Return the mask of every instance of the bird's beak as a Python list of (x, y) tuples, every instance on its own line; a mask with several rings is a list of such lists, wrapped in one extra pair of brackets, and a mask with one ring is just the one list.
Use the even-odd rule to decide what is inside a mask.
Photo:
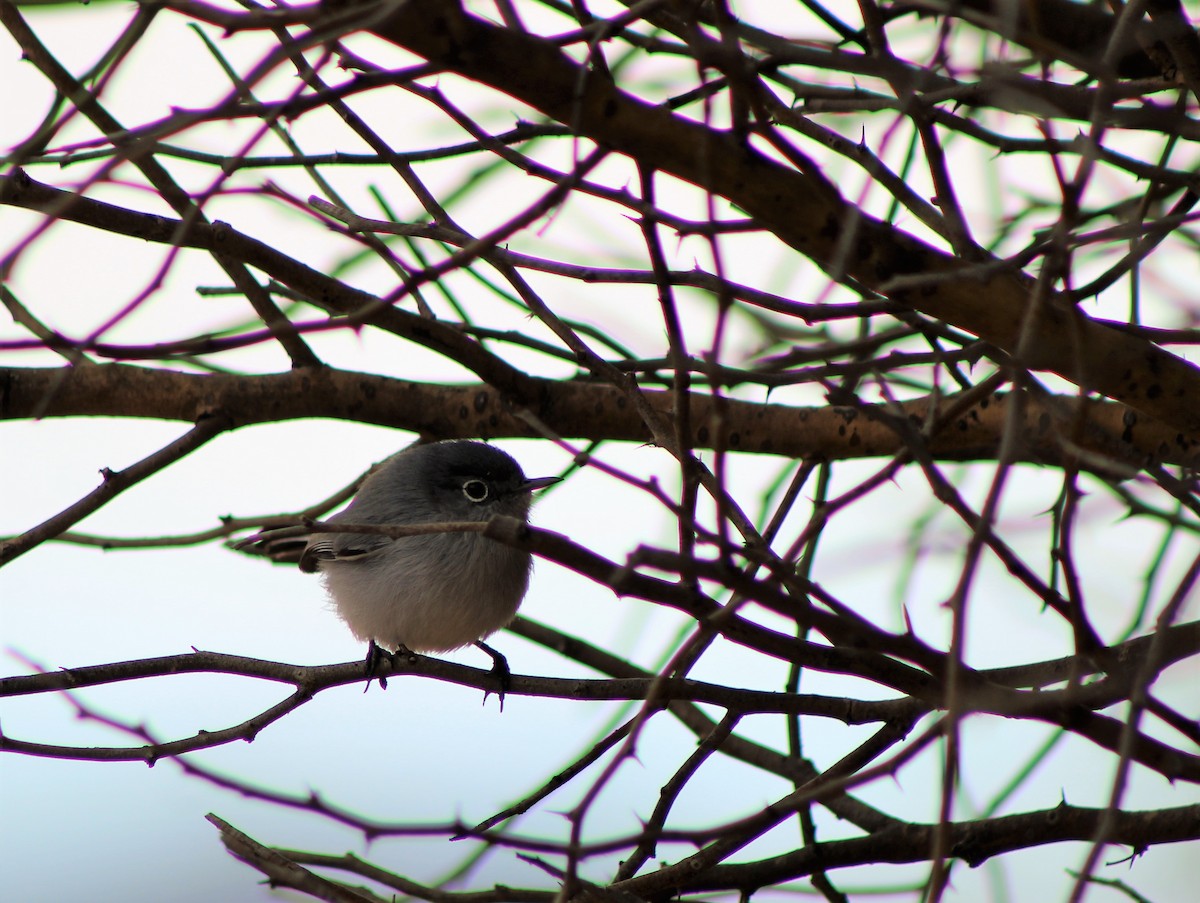
[(551, 477), (546, 477), (527, 479), (520, 487), (520, 491), (531, 492), (544, 488), (562, 481), (563, 477), (553, 476)]

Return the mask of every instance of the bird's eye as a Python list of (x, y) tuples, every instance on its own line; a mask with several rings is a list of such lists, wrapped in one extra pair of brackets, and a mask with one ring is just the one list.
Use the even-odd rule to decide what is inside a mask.
[(472, 502), (477, 504), (485, 501), (488, 499), (490, 492), (489, 486), (485, 481), (477, 479), (469, 479), (463, 483), (462, 490), (465, 497)]

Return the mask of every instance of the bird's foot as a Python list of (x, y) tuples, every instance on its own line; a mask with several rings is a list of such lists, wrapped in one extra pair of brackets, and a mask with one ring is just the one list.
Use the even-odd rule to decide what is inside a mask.
[(367, 680), (367, 686), (364, 691), (370, 686), (371, 681), (377, 679), (382, 690), (386, 690), (387, 686), (386, 674), (379, 674), (381, 663), (385, 660), (389, 662), (393, 670), (397, 669), (401, 657), (413, 656), (412, 652), (405, 645), (400, 644), (394, 652), (390, 652), (371, 640), (368, 646), (368, 650), (364, 664)]
[[(498, 686), (497, 694), (501, 712), (503, 711), (505, 696), (511, 685), (511, 673), (506, 657), (481, 641), (476, 641), (474, 645), (489, 655), (493, 662), (492, 674), (496, 679)], [(485, 689), (484, 704), (491, 691)]]
[(386, 658), (390, 658), (391, 654), (376, 644), (374, 640), (369, 640), (367, 653), (364, 664), (366, 679), (366, 685), (363, 690), (364, 694), (370, 687), (372, 680), (377, 679), (382, 690), (386, 690), (387, 686), (386, 676), (379, 673), (380, 664)]

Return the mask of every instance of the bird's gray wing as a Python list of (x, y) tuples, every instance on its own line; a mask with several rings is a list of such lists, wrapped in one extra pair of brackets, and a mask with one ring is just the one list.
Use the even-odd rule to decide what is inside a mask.
[(289, 527), (266, 529), (237, 541), (227, 542), (227, 547), (247, 555), (266, 558), (277, 564), (294, 564), (298, 562), (311, 537), (296, 526)]
[(392, 538), (377, 534), (366, 534), (316, 534), (310, 538), (299, 558), (299, 569), (307, 573), (316, 572), (321, 562), (330, 561), (346, 562), (361, 561), (371, 558), (392, 542)]

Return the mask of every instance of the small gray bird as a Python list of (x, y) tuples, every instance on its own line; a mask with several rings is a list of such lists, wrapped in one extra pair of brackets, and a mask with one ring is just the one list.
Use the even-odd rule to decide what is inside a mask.
[[(502, 703), (509, 676), (506, 658), (481, 641), (511, 622), (527, 590), (532, 564), (529, 554), (473, 532), (446, 532), (394, 538), (378, 534), (320, 533), (310, 536), (298, 563), (303, 572), (320, 572), (339, 614), (357, 638), (368, 642), (368, 677), (377, 668), (382, 647), (392, 652), (446, 652), (473, 644), (492, 656)], [(453, 440), (409, 447), (383, 462), (364, 481), (348, 508), (328, 519), (332, 523), (405, 525), (462, 521), (485, 521), (498, 514), (527, 521), (534, 491), (560, 481), (561, 477), (526, 478), (517, 462), (505, 452), (478, 441)]]

